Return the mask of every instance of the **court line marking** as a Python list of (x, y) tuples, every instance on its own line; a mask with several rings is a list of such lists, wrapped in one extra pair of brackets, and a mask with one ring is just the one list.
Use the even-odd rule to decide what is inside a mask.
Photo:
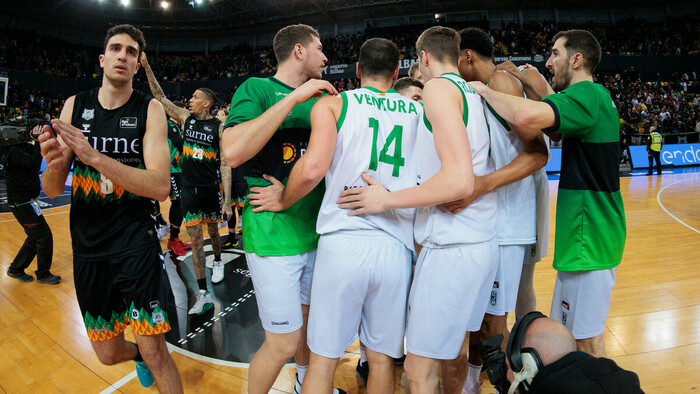
[(686, 227), (699, 234), (700, 234), (700, 231), (689, 225), (674, 215), (662, 204), (660, 199), (661, 193), (669, 187), (679, 183), (685, 182), (687, 180), (683, 180), (677, 181), (667, 185), (662, 188), (657, 194), (657, 201), (659, 205), (667, 214), (680, 223)]
[[(68, 213), (71, 211), (69, 209), (68, 211), (60, 212), (53, 213), (43, 214), (43, 216), (50, 216)], [(17, 220), (13, 218), (14, 219), (6, 220), (0, 220), (0, 223), (13, 222), (17, 222)], [(8, 213), (2, 213), (2, 215), (6, 214), (11, 215), (13, 214), (10, 212)], [(54, 207), (57, 208), (61, 208), (59, 207)]]
[(137, 374), (135, 370), (134, 370), (112, 385), (111, 385), (100, 393), (101, 394), (108, 394), (112, 393), (117, 390), (122, 386), (127, 383), (135, 377), (137, 376)]

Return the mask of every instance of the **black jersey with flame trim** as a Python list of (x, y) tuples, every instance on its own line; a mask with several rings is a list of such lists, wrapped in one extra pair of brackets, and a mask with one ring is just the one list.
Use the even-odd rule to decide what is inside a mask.
[[(83, 163), (76, 155), (74, 159), (74, 165), (72, 181), (72, 200), (70, 216), (70, 225), (74, 255), (86, 259), (101, 258), (107, 256), (118, 256), (135, 249), (151, 246), (158, 241), (155, 232), (155, 222), (151, 215), (153, 208), (153, 200), (133, 194), (107, 178), (94, 168)], [(76, 94), (71, 124), (82, 130), (83, 134), (92, 147), (103, 154), (127, 166), (139, 168), (145, 168), (142, 148), (146, 125), (150, 96), (134, 90), (126, 103), (118, 108), (108, 110), (102, 107), (98, 100), (98, 88)]]
[(193, 115), (187, 118), (183, 127), (183, 142), (182, 157), (180, 163), (180, 167), (182, 171), (182, 182), (183, 186), (202, 186), (217, 187), (221, 184), (219, 142), (219, 130), (221, 121), (215, 118), (203, 120), (199, 120)]

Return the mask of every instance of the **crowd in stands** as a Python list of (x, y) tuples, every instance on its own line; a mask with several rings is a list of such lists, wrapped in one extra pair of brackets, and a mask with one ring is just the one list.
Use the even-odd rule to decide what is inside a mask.
[(21, 115), (31, 114), (31, 116), (38, 117), (40, 113), (52, 117), (58, 117), (66, 97), (50, 92), (47, 90), (41, 91), (29, 90), (16, 83), (11, 83), (8, 88), (7, 106), (0, 106), (0, 122), (6, 121)]
[(700, 132), (700, 112), (697, 108), (700, 104), (700, 94), (688, 94), (688, 88), (700, 84), (698, 72), (678, 74), (674, 74), (674, 78), (669, 82), (643, 82), (636, 70), (626, 70), (620, 73), (601, 73), (597, 75), (598, 82), (604, 85), (611, 93), (617, 107), (620, 118), (622, 132), (627, 135), (648, 134), (652, 127), (663, 135), (681, 135)]
[[(685, 18), (663, 22), (649, 22), (632, 19), (619, 21), (614, 25), (588, 24), (584, 26), (546, 22), (531, 22), (521, 26), (515, 22), (505, 23), (490, 32), (496, 48), (496, 56), (539, 53), (546, 54), (554, 34), (559, 30), (584, 27), (592, 31), (600, 40), (604, 53), (669, 55), (700, 54), (700, 15), (692, 15)], [(696, 73), (676, 75), (671, 79), (658, 77), (655, 82), (644, 82), (634, 69), (618, 73), (602, 73), (597, 76), (598, 81), (608, 88), (615, 98), (624, 132), (631, 135), (648, 133), (653, 126), (663, 134), (683, 134), (697, 131), (699, 126), (700, 114), (697, 110), (700, 101), (699, 94), (687, 93), (690, 86), (696, 93), (700, 82)], [(31, 32), (5, 27), (0, 30), (0, 68), (16, 69), (76, 78), (101, 78), (100, 69), (96, 60), (100, 52), (99, 48), (78, 46)], [(149, 60), (163, 81), (187, 81), (223, 79), (251, 75), (272, 75), (276, 70), (276, 62), (271, 48), (254, 49), (246, 43), (208, 54), (149, 54)], [(405, 26), (394, 29), (368, 29), (363, 32), (321, 38), (329, 64), (351, 63), (356, 60), (360, 45), (367, 39), (379, 34), (386, 36), (387, 32), (400, 49), (402, 58), (416, 57), (414, 43), (422, 27)], [(21, 112), (44, 112), (56, 117), (64, 99), (47, 91), (29, 91), (14, 83), (9, 93), (8, 105), (0, 108), (0, 121)], [(332, 81), (339, 92), (359, 87), (359, 81), (353, 78)], [(229, 92), (221, 92), (220, 101), (223, 106), (230, 101), (235, 88)], [(139, 73), (135, 79), (145, 81), (145, 76)]]
[[(677, 55), (700, 54), (700, 13), (678, 19), (670, 18), (662, 22), (650, 22), (637, 19), (619, 20), (615, 25), (594, 23), (578, 24), (546, 22), (529, 22), (522, 25), (515, 22), (502, 22), (500, 28), (491, 29), (490, 34), (494, 42), (497, 56), (548, 53), (552, 37), (557, 31), (574, 28), (584, 28), (592, 31), (600, 41), (604, 54), (630, 54)], [(95, 60), (100, 52), (99, 48), (78, 46), (32, 32), (5, 27), (0, 30), (0, 67), (81, 78), (100, 78), (100, 70)], [(230, 78), (234, 76), (274, 74), (276, 62), (271, 48), (253, 48), (246, 43), (207, 54), (150, 54), (150, 62), (163, 80), (172, 81), (212, 80)], [(373, 37), (377, 29), (368, 28), (366, 32), (322, 37), (325, 52), (330, 64), (353, 63), (357, 57), (360, 45), (368, 38)], [(402, 59), (416, 57), (414, 43), (423, 26), (402, 26), (391, 29), (390, 37), (399, 47)]]

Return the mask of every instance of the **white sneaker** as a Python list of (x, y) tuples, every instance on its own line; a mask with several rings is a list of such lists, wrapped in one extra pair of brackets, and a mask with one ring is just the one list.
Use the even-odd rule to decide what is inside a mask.
[(224, 263), (221, 261), (213, 261), (211, 282), (214, 284), (218, 283), (222, 281), (224, 277)]
[(189, 315), (195, 314), (200, 315), (214, 306), (210, 294), (210, 292), (200, 289), (197, 295), (196, 301), (194, 305), (190, 309), (188, 313)]
[(465, 382), (465, 386), (463, 388), (461, 392), (461, 394), (479, 394), (481, 393), (482, 379), (478, 379), (478, 381), (471, 387), (467, 387), (468, 382)]
[[(295, 385), (293, 389), (293, 394), (300, 394), (302, 390), (302, 385), (298, 377), (298, 372), (296, 375), (296, 380)], [(336, 388), (333, 388), (332, 394), (347, 394), (344, 390)]]

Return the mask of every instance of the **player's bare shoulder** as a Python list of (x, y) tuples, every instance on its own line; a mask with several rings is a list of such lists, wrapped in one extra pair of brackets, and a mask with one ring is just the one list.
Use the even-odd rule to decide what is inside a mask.
[(503, 70), (497, 70), (491, 78), (489, 83), (489, 87), (496, 91), (518, 96), (522, 96), (523, 88), (522, 83), (514, 76), (507, 71)]

